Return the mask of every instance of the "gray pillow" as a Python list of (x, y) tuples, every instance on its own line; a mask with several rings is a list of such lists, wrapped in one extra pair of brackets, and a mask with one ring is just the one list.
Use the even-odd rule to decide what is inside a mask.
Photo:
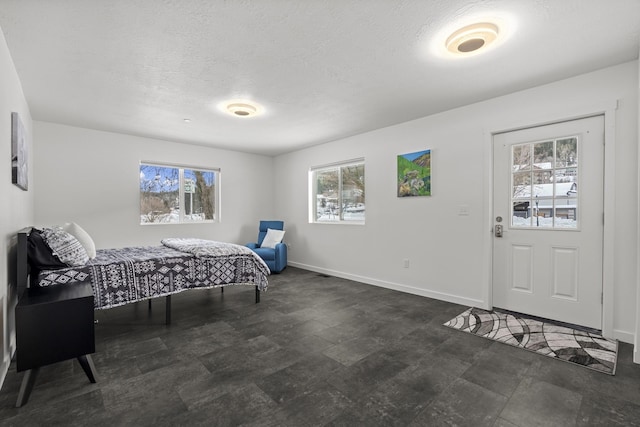
[(47, 244), (51, 248), (53, 255), (57, 256), (61, 261), (69, 266), (81, 266), (86, 264), (90, 260), (87, 252), (80, 242), (72, 235), (59, 227), (53, 228), (45, 228), (42, 232), (42, 236)]

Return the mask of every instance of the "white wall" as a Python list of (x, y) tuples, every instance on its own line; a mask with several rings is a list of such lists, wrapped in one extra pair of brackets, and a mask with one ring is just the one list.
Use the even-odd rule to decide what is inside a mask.
[(32, 155), (29, 159), (28, 191), (24, 191), (11, 183), (11, 112), (18, 112), (25, 129), (27, 136), (29, 154), (33, 154), (32, 137), (32, 122), (30, 112), (23, 93), (22, 88), (2, 32), (0, 28), (0, 160), (0, 191), (2, 203), (0, 210), (0, 235), (2, 239), (0, 246), (0, 338), (1, 342), (0, 361), (0, 386), (4, 380), (15, 346), (14, 310), (17, 299), (15, 276), (16, 272), (15, 257), (16, 232), (33, 222), (34, 188)]
[[(289, 258), (291, 264), (365, 282), (468, 305), (488, 306), (490, 260), (491, 132), (573, 118), (584, 114), (603, 111), (601, 105), (614, 105), (619, 100), (614, 123), (606, 123), (615, 129), (614, 173), (606, 191), (616, 188), (613, 266), (615, 273), (612, 308), (614, 337), (633, 343), (636, 305), (636, 238), (637, 221), (638, 181), (637, 175), (638, 61), (628, 63), (405, 123), (280, 156), (275, 160), (276, 214), (287, 222), (287, 241), (290, 245)], [(308, 171), (310, 167), (358, 157), (366, 157), (366, 225), (308, 224)], [(432, 149), (432, 196), (425, 198), (396, 198), (396, 155), (423, 149)], [(469, 208), (469, 216), (458, 215), (462, 204)], [(410, 260), (410, 268), (404, 269), (402, 261), (405, 257)]]
[[(35, 225), (47, 226), (69, 222), (77, 222), (92, 236), (98, 248), (103, 248), (160, 244), (163, 237), (194, 237), (245, 244), (256, 239), (259, 219), (270, 219), (273, 213), (273, 159), (269, 157), (113, 133), (85, 129), (43, 122), (34, 121), (34, 179), (37, 183), (35, 209)], [(221, 223), (205, 224), (139, 225), (139, 165), (140, 161), (164, 162), (193, 166), (221, 168)]]

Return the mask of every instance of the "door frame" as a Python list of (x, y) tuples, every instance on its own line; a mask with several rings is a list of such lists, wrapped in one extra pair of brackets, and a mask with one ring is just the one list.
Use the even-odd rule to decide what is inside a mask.
[(593, 105), (575, 106), (560, 112), (556, 106), (549, 106), (550, 113), (542, 113), (537, 117), (531, 117), (513, 122), (496, 121), (487, 125), (484, 130), (484, 180), (483, 185), (486, 196), (483, 201), (485, 232), (483, 244), (485, 256), (483, 263), (485, 270), (483, 276), (483, 299), (486, 303), (485, 309), (493, 309), (493, 266), (493, 197), (493, 139), (495, 134), (508, 132), (596, 116), (604, 116), (604, 189), (604, 213), (603, 252), (602, 280), (603, 286), (602, 321), (602, 335), (608, 338), (621, 339), (614, 334), (614, 288), (615, 278), (614, 259), (615, 237), (615, 202), (616, 198), (615, 181), (615, 126), (618, 101), (612, 100), (607, 102), (601, 102)]

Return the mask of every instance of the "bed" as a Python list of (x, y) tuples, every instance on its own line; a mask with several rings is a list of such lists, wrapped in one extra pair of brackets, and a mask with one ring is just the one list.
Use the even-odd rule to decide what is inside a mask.
[(162, 245), (95, 250), (95, 257), (82, 265), (60, 268), (51, 268), (45, 263), (34, 261), (39, 258), (33, 255), (33, 242), (29, 240), (32, 229), (28, 228), (18, 232), (18, 283), (32, 288), (54, 286), (67, 286), (79, 283), (92, 283), (95, 310), (107, 309), (145, 300), (162, 297), (166, 298), (166, 324), (171, 322), (171, 295), (196, 288), (214, 288), (235, 285), (250, 285), (255, 287), (256, 304), (260, 301), (260, 292), (267, 291), (269, 269), (262, 259), (248, 248), (234, 244), (198, 239), (175, 238), (162, 240)]

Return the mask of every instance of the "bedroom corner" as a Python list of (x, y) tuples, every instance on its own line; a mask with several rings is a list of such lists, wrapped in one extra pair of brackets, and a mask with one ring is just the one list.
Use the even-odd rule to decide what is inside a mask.
[(21, 183), (33, 183), (32, 142), (32, 120), (29, 108), (24, 95), (19, 77), (5, 40), (4, 33), (0, 30), (0, 91), (3, 95), (0, 99), (0, 154), (5, 160), (0, 163), (0, 191), (4, 207), (0, 212), (0, 231), (3, 241), (0, 245), (0, 340), (2, 347), (0, 354), (0, 388), (3, 383), (15, 349), (14, 311), (17, 301), (17, 293), (15, 256), (16, 232), (25, 226), (33, 223), (34, 215), (34, 186), (30, 185), (27, 191), (13, 183), (13, 168), (9, 158), (13, 159), (12, 144), (13, 134), (12, 117), (19, 116), (22, 126), (23, 146), (26, 162), (26, 174), (22, 175)]

